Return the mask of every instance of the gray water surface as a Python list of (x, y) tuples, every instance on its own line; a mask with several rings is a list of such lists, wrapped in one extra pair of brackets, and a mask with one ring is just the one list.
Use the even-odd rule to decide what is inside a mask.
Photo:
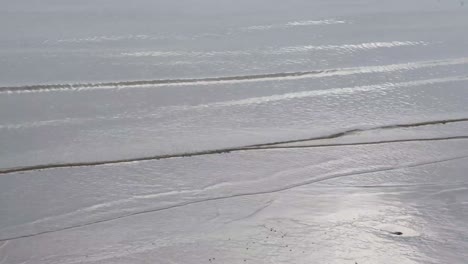
[(465, 263), (468, 238), (467, 211), (468, 198), (466, 172), (468, 111), (468, 7), (461, 1), (296, 0), (290, 1), (263, 0), (97, 1), (30, 0), (1, 2), (0, 15), (0, 263), (402, 263)]

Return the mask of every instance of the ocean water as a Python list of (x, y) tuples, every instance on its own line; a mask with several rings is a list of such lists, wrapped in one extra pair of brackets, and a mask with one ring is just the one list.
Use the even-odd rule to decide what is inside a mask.
[(0, 14), (0, 263), (316, 263), (462, 263), (466, 260), (468, 185), (466, 174), (468, 115), (468, 8), (463, 0), (417, 0), (405, 1), (355, 0), (301, 0), (285, 1), (267, 0), (93, 1), (24, 0), (1, 3)]

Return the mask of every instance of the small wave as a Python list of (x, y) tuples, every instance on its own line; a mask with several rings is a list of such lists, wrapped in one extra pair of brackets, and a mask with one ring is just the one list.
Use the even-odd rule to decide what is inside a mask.
[(60, 43), (78, 43), (97, 42), (111, 41), (128, 40), (142, 40), (153, 39), (157, 38), (155, 36), (143, 35), (121, 35), (119, 36), (96, 36), (84, 38), (76, 38), (64, 39), (60, 39), (55, 42)]
[(204, 57), (225, 56), (233, 56), (248, 55), (252, 54), (252, 51), (209, 51), (205, 52), (191, 51), (142, 51), (140, 52), (126, 52), (119, 54), (119, 56), (130, 57), (175, 57), (179, 56), (196, 57)]
[(35, 121), (31, 122), (21, 123), (16, 123), (4, 124), (0, 125), (0, 129), (4, 129), (11, 130), (26, 128), (31, 128), (47, 126), (54, 126), (64, 124), (79, 124), (99, 119), (109, 119), (109, 117), (105, 118), (106, 117), (102, 117), (96, 116), (97, 117), (89, 118), (69, 118), (50, 120)]
[(13, 123), (0, 125), (0, 129), (14, 130), (19, 129), (40, 127), (47, 126), (59, 126), (65, 124), (81, 124), (86, 122), (99, 120), (104, 121), (130, 119), (139, 119), (164, 116), (167, 112), (184, 111), (190, 111), (202, 109), (210, 109), (227, 107), (257, 105), (284, 100), (298, 99), (310, 97), (339, 95), (390, 89), (401, 87), (410, 87), (448, 82), (467, 81), (468, 76), (457, 76), (434, 79), (428, 79), (415, 81), (396, 83), (385, 83), (373, 85), (337, 88), (307, 91), (273, 95), (260, 97), (256, 97), (238, 100), (216, 102), (189, 106), (185, 105), (177, 105), (159, 108), (156, 113), (136, 113), (121, 114), (113, 116), (95, 116), (92, 118), (69, 118), (52, 120), (48, 120), (20, 123)]
[(383, 48), (391, 48), (408, 46), (427, 45), (429, 43), (422, 41), (393, 41), (391, 42), (373, 42), (353, 44), (329, 45), (310, 45), (292, 46), (279, 48), (273, 47), (255, 50), (244, 50), (222, 51), (205, 51), (207, 52), (199, 51), (148, 51), (128, 52), (120, 53), (117, 57), (121, 56), (128, 57), (177, 57), (181, 56), (188, 57), (196, 57), (201, 58), (205, 57), (226, 56), (240, 56), (244, 55), (249, 56), (254, 54), (267, 55), (277, 55), (293, 53), (300, 53), (312, 51), (330, 51), (351, 52), (355, 52), (361, 50), (367, 50)]
[(299, 52), (318, 51), (331, 51), (329, 50), (341, 51), (354, 52), (360, 50), (366, 50), (382, 48), (390, 48), (407, 46), (428, 45), (428, 43), (421, 41), (394, 41), (390, 42), (373, 42), (357, 44), (330, 45), (325, 45), (317, 46), (311, 45), (288, 47), (279, 49), (270, 53), (276, 54), (295, 53)]
[(248, 31), (256, 31), (267, 30), (276, 29), (287, 28), (303, 26), (312, 26), (327, 25), (346, 24), (347, 22), (342, 20), (328, 19), (326, 20), (313, 20), (295, 21), (289, 22), (282, 24), (275, 24), (265, 25), (251, 26), (243, 28), (243, 30)]
[(132, 41), (159, 40), (163, 40), (171, 38), (183, 38), (183, 37), (160, 35), (152, 35), (140, 34), (136, 35), (131, 34), (127, 35), (113, 35), (91, 36), (79, 38), (72, 38), (60, 39), (52, 40), (50, 39), (43, 41), (43, 44), (47, 44), (51, 45), (58, 44), (77, 44), (98, 43), (108, 42), (123, 41), (128, 41), (128, 40)]
[(217, 77), (186, 79), (173, 79), (151, 80), (131, 81), (100, 83), (55, 84), (45, 85), (36, 85), (9, 87), (0, 87), (0, 93), (16, 93), (39, 92), (56, 91), (79, 90), (106, 89), (146, 88), (170, 86), (201, 85), (214, 85), (230, 83), (260, 82), (261, 81), (283, 81), (310, 78), (317, 78), (358, 74), (380, 73), (427, 68), (433, 67), (468, 64), (468, 58), (412, 62), (408, 63), (385, 65), (344, 68), (338, 69), (331, 69), (311, 71), (274, 73), (265, 74)]
[(454, 76), (456, 77), (451, 77), (435, 79), (428, 79), (415, 81), (396, 83), (387, 83), (375, 85), (361, 86), (328, 89), (322, 90), (316, 90), (281, 94), (237, 100), (213, 103), (209, 104), (199, 105), (191, 108), (203, 108), (224, 107), (249, 105), (269, 103), (277, 101), (296, 99), (312, 97), (351, 94), (358, 92), (364, 92), (390, 89), (396, 87), (409, 87), (426, 85), (449, 82), (462, 81), (468, 81), (468, 76)]
[[(45, 91), (62, 90), (100, 89), (140, 87), (151, 86), (160, 86), (177, 85), (204, 84), (230, 82), (254, 81), (259, 80), (271, 80), (289, 77), (298, 77), (319, 74), (325, 71), (310, 71), (306, 72), (300, 72), (278, 73), (269, 74), (249, 75), (239, 76), (219, 77), (215, 77), (195, 79), (170, 79), (154, 80), (132, 81), (101, 83), (66, 84), (36, 85), (12, 87), (0, 87), (0, 93)], [(333, 71), (332, 69), (327, 71)]]
[(123, 41), (133, 41), (162, 40), (173, 39), (184, 40), (201, 38), (225, 36), (230, 35), (236, 32), (245, 32), (261, 30), (265, 30), (287, 28), (303, 26), (314, 26), (327, 25), (346, 24), (347, 22), (342, 20), (328, 19), (323, 20), (314, 20), (294, 21), (281, 24), (277, 24), (253, 26), (238, 28), (231, 28), (224, 32), (216, 33), (211, 33), (209, 32), (197, 34), (178, 35), (172, 34), (151, 35), (145, 34), (112, 35), (90, 36), (86, 37), (68, 38), (52, 40), (50, 39), (43, 41), (43, 44), (76, 44), (97, 43)]

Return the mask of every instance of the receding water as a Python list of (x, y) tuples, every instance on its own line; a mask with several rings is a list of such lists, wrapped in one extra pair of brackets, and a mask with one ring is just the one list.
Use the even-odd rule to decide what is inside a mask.
[(2, 2), (0, 10), (0, 263), (396, 263), (463, 263), (467, 258), (467, 189), (466, 172), (468, 109), (468, 8), (462, 0), (362, 1), (332, 0), (238, 0), (123, 1), (109, 0), (86, 1), (31, 0)]

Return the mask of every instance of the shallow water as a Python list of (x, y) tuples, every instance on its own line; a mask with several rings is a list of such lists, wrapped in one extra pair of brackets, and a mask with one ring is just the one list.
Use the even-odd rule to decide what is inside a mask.
[(193, 1), (81, 1), (77, 3), (45, 0), (2, 3), (0, 20), (0, 263), (242, 263), (246, 262), (265, 263), (464, 263), (468, 228), (465, 222), (468, 199), (466, 175), (468, 108), (468, 10), (462, 1), (343, 1)]

